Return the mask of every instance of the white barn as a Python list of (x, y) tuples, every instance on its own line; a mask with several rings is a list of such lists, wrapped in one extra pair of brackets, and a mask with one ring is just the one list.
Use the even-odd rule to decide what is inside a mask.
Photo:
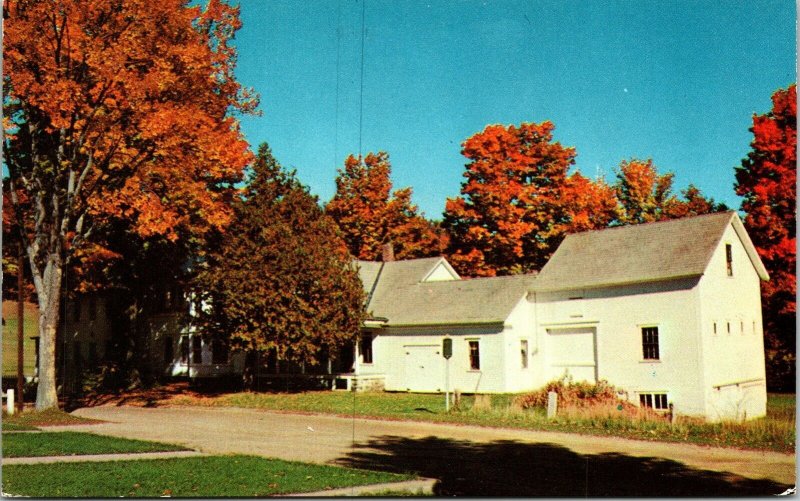
[[(448, 362), (449, 387), (467, 393), (501, 393), (533, 390), (568, 373), (576, 380), (604, 380), (625, 391), (632, 402), (664, 410), (671, 403), (678, 414), (703, 416), (710, 420), (755, 418), (766, 414), (766, 385), (759, 281), (769, 279), (738, 215), (733, 211), (676, 220), (569, 234), (539, 274), (462, 280), (444, 258), (383, 262), (357, 262), (366, 293), (368, 315), (356, 353), (353, 377), (360, 387), (378, 386), (390, 391), (444, 392)], [(442, 342), (445, 337), (453, 338), (453, 356), (447, 363), (442, 356)]]

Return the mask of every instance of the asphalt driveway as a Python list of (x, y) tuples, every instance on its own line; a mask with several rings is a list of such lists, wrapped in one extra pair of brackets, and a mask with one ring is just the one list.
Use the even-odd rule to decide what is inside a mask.
[(102, 434), (175, 443), (209, 453), (239, 453), (382, 470), (412, 472), (440, 480), (434, 492), (441, 495), (568, 496), (605, 495), (673, 495), (776, 495), (795, 485), (795, 456), (773, 452), (747, 451), (682, 444), (652, 442), (572, 434), (427, 423), (348, 418), (325, 415), (296, 414), (237, 408), (99, 406), (75, 410), (76, 415), (103, 420), (108, 423), (68, 427)]

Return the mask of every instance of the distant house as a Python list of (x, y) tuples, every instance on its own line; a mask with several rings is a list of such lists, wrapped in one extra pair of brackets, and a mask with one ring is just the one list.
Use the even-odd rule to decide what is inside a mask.
[[(563, 376), (589, 381), (604, 379), (623, 391), (623, 396), (638, 405), (665, 411), (671, 404), (678, 414), (704, 416), (710, 420), (755, 418), (766, 414), (766, 386), (759, 282), (769, 278), (736, 212), (726, 212), (683, 219), (593, 231), (568, 235), (539, 274), (463, 280), (444, 258), (375, 262), (355, 261), (364, 287), (368, 317), (351, 352), (322, 368), (335, 388), (443, 393), (447, 387), (467, 393), (512, 393), (533, 390)], [(146, 369), (159, 376), (213, 377), (243, 373), (244, 356), (214, 343), (190, 326), (191, 313), (179, 290), (170, 289), (157, 296), (150, 313), (142, 319), (144, 336), (139, 343)], [(111, 299), (86, 297), (73, 305), (75, 323), (66, 322), (64, 351), (70, 367), (95, 363), (114, 336), (105, 311)], [(452, 357), (445, 361), (441, 346), (447, 337), (453, 341)], [(275, 372), (305, 372), (304, 367), (276, 367)]]
[[(368, 295), (367, 310), (370, 315), (362, 331), (351, 378), (392, 391), (444, 392), (447, 366), (450, 389), (476, 393), (518, 392), (542, 387), (546, 382), (568, 375), (577, 380), (595, 381), (603, 378), (626, 392), (628, 399), (640, 405), (665, 410), (672, 403), (676, 413), (704, 416), (712, 421), (724, 418), (755, 418), (766, 414), (766, 388), (759, 281), (769, 279), (738, 216), (733, 211), (684, 219), (586, 232), (568, 236), (538, 275), (462, 280), (443, 257), (391, 262), (359, 262), (359, 272)], [(442, 341), (449, 336), (453, 341), (453, 356), (447, 363), (442, 355)]]

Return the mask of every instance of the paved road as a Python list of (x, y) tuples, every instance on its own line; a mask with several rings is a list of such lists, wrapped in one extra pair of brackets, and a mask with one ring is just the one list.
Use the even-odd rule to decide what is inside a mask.
[(210, 453), (239, 453), (394, 471), (410, 471), (439, 480), (438, 494), (508, 495), (675, 495), (776, 494), (795, 484), (795, 456), (787, 454), (704, 447), (687, 444), (662, 443), (558, 433), (425, 423), (356, 419), (323, 415), (308, 415), (233, 408), (170, 407), (147, 408), (116, 406), (77, 409), (76, 415), (109, 421), (103, 424), (71, 426), (102, 434), (175, 443)]

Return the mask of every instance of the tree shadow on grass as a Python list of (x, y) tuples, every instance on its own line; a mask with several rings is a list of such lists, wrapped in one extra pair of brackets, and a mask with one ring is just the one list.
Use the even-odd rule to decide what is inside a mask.
[(546, 443), (532, 444), (513, 441), (495, 441), (487, 444), (433, 437), (414, 439), (392, 436), (383, 436), (355, 446), (354, 451), (335, 462), (342, 466), (394, 472), (407, 472), (438, 480), (433, 492), (439, 496), (564, 496), (575, 497), (598, 496), (766, 496), (782, 493), (790, 486), (767, 480), (754, 480), (731, 474), (691, 468), (676, 461), (652, 457), (635, 457), (617, 453), (579, 454), (559, 445)]

